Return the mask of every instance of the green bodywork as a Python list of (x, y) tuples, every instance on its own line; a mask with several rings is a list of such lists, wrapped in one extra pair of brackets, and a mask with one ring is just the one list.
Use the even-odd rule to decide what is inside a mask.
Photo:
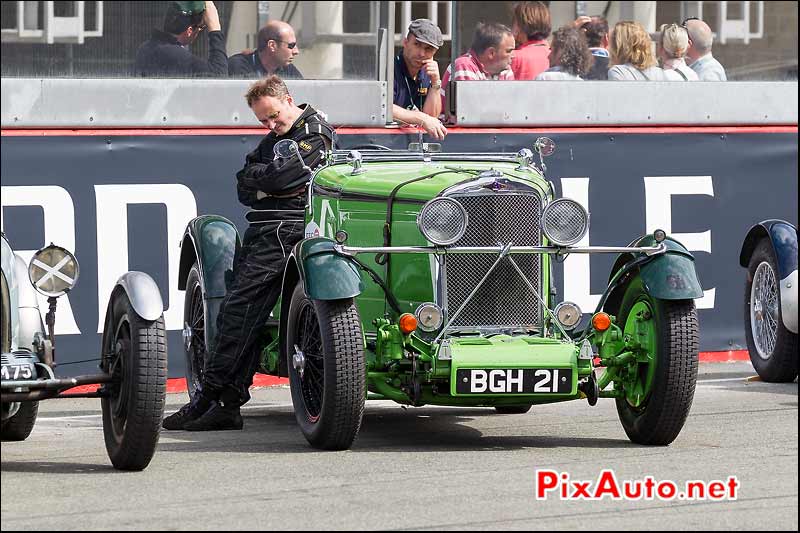
[[(509, 161), (423, 161), (421, 156), (417, 161), (364, 161), (362, 173), (356, 173), (350, 164), (331, 164), (316, 171), (306, 218), (305, 239), (297, 245), (289, 259), (283, 285), (283, 302), (276, 306), (273, 317), (287, 316), (287, 300), (298, 281), (303, 280), (307, 296), (317, 300), (354, 298), (363, 324), (368, 398), (382, 398), (413, 405), (504, 406), (547, 403), (587, 397), (579, 382), (587, 382), (597, 363), (608, 368), (599, 381), (601, 397), (627, 397), (633, 406), (652, 388), (657, 331), (644, 303), (623, 325), (615, 322), (604, 333), (588, 329), (575, 334), (576, 340), (566, 335), (544, 316), (541, 331), (485, 333), (477, 331), (438, 338), (436, 333), (416, 331), (404, 336), (397, 325), (401, 313), (413, 313), (423, 303), (436, 301), (436, 258), (431, 254), (392, 253), (388, 263), (377, 254), (358, 254), (357, 259), (344, 253), (334, 240), (337, 233), (347, 247), (429, 246), (417, 225), (417, 216), (424, 204), (448, 190), (476, 180), (480, 171), (499, 171), (504, 181), (538, 195), (544, 204), (554, 199), (551, 185), (535, 168), (520, 169)], [(458, 394), (455, 377), (459, 370), (490, 370), (495, 369), (551, 369), (572, 377), (558, 392)], [(692, 298), (702, 296), (691, 256), (678, 242), (667, 240), (668, 253), (641, 260), (632, 275), (641, 276), (647, 289), (654, 298)], [(285, 350), (280, 341), (286, 323), (268, 325), (268, 340), (262, 352), (262, 372), (286, 376)], [(550, 253), (541, 255), (541, 297), (547, 307), (553, 309)], [(614, 276), (639, 255), (622, 254), (614, 268), (607, 298), (614, 305)], [(579, 357), (583, 340), (592, 344), (592, 354)], [(638, 246), (655, 245), (653, 237), (639, 238)], [(223, 231), (225, 225), (210, 219), (204, 223)], [(393, 195), (392, 217), (387, 225), (388, 200)], [(203, 236), (203, 222), (196, 223), (192, 231)], [(217, 281), (206, 289), (217, 295), (220, 287)], [(612, 390), (601, 390), (613, 382)], [(373, 279), (377, 274), (384, 287)]]

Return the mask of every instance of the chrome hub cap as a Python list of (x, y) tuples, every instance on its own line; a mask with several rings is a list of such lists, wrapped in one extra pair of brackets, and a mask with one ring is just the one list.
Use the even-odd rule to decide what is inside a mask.
[(292, 359), (294, 371), (295, 370), (302, 380), (304, 372), (306, 362), (304, 354), (297, 345), (294, 345), (295, 352)]

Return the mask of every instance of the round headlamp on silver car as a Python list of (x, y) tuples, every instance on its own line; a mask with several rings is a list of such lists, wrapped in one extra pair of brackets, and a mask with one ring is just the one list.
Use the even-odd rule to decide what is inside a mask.
[(542, 215), (542, 229), (549, 241), (557, 246), (570, 246), (580, 241), (586, 234), (589, 228), (589, 215), (582, 205), (575, 201), (567, 198), (561, 198), (550, 203), (545, 209)]
[(36, 252), (30, 261), (28, 268), (28, 274), (31, 283), (38, 292), (49, 297), (58, 297), (66, 293), (76, 285), (79, 275), (79, 265), (77, 260), (71, 252), (62, 247), (51, 244)]
[(427, 240), (436, 245), (451, 245), (460, 239), (466, 231), (468, 220), (467, 212), (459, 202), (451, 198), (442, 197), (433, 199), (424, 205), (417, 217), (417, 224), (420, 230)]
[(558, 304), (555, 308), (553, 312), (556, 319), (563, 328), (568, 331), (574, 329), (579, 324), (582, 317), (582, 312), (578, 306), (574, 303), (565, 301)]

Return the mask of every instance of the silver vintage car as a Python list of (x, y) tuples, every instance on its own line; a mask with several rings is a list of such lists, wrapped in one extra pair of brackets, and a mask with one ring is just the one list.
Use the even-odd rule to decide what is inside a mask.
[[(121, 470), (142, 470), (150, 463), (158, 441), (166, 394), (167, 352), (162, 299), (158, 288), (150, 276), (141, 272), (128, 272), (119, 278), (111, 294), (106, 313), (98, 373), (73, 377), (56, 377), (55, 344), (54, 332), (57, 298), (72, 290), (78, 280), (80, 266), (71, 251), (52, 244), (38, 251), (27, 265), (14, 251), (3, 233), (0, 242), (2, 262), (0, 337), (2, 352), (2, 441), (21, 441), (27, 439), (34, 427), (37, 418), (39, 401), (59, 397), (96, 397), (101, 399), (104, 436), (108, 454), (114, 467)], [(64, 392), (78, 385), (99, 384), (96, 391), (69, 395)], [(43, 322), (37, 300), (36, 291), (48, 297), (49, 310)]]

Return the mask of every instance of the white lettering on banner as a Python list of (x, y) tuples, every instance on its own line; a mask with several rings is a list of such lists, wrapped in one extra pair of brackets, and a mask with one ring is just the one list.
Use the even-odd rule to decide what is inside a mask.
[(98, 291), (98, 332), (102, 332), (108, 298), (118, 278), (128, 270), (128, 234), (127, 206), (131, 204), (164, 204), (167, 210), (167, 234), (168, 252), (167, 256), (169, 279), (169, 307), (164, 313), (165, 325), (167, 330), (178, 330), (182, 328), (183, 296), (177, 287), (180, 250), (180, 241), (187, 223), (198, 214), (194, 195), (189, 188), (181, 184), (137, 184), (135, 185), (95, 185), (97, 224)]
[[(662, 229), (670, 236), (679, 241), (690, 251), (701, 251), (711, 253), (711, 229), (701, 233), (672, 233), (672, 215), (671, 200), (673, 195), (701, 195), (714, 196), (713, 187), (713, 181), (711, 176), (659, 176), (657, 177), (644, 177), (646, 202), (646, 232), (652, 232), (657, 229)], [(714, 309), (715, 288), (704, 291), (704, 297), (695, 299), (697, 309)]]
[[(600, 300), (602, 294), (592, 294), (590, 288), (590, 254), (570, 254), (564, 262), (564, 300), (576, 303), (584, 312), (591, 313), (596, 307)], [(563, 197), (569, 198), (579, 203), (589, 212), (589, 177), (580, 178), (562, 178), (561, 181)], [(589, 233), (589, 231), (575, 246), (590, 246)]]
[[(2, 207), (23, 206), (34, 206), (43, 208), (44, 230), (42, 247), (53, 243), (66, 249), (75, 254), (80, 264), (80, 250), (76, 250), (74, 206), (71, 196), (64, 188), (56, 186), (1, 186)], [(82, 334), (75, 321), (68, 294), (58, 298), (57, 318), (55, 328), (55, 334), (67, 335)], [(14, 250), (27, 264), (37, 250)], [(37, 292), (37, 299), (40, 311), (45, 313), (48, 309), (47, 297)], [(13, 226), (6, 232), (2, 210), (0, 208), (0, 225), (13, 242), (14, 230)]]

